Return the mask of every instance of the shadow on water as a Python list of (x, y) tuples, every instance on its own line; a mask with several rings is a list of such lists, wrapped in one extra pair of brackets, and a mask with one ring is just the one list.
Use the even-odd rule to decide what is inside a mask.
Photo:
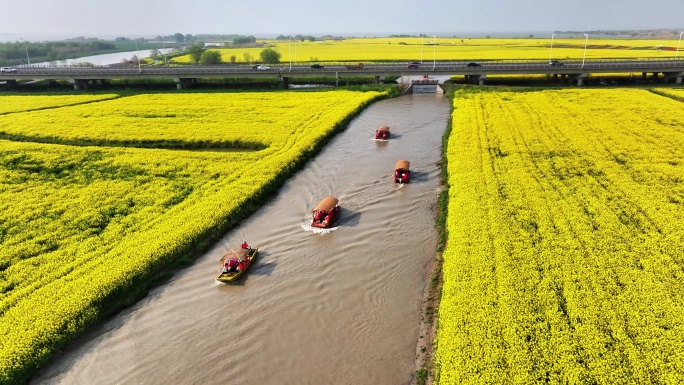
[(272, 262), (262, 264), (258, 263), (257, 264), (252, 271), (251, 274), (255, 275), (264, 276), (270, 276), (275, 269), (278, 263)]
[(409, 182), (425, 182), (429, 180), (429, 174), (428, 172), (418, 171), (411, 171), (410, 176), (411, 181)]
[(262, 276), (270, 276), (275, 269), (277, 263), (273, 262), (263, 262), (269, 260), (273, 253), (265, 251), (259, 251), (256, 261), (254, 266), (251, 266), (251, 271), (247, 271), (250, 274)]
[(359, 224), (361, 216), (361, 212), (357, 211), (353, 211), (342, 207), (340, 207), (340, 217), (337, 222), (335, 226), (351, 227), (355, 227)]

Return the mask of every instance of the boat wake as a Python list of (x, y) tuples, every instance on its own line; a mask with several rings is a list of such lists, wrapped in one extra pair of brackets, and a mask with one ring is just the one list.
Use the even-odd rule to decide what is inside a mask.
[(387, 142), (390, 140), (388, 139), (378, 139), (372, 138), (373, 141), (380, 142)]
[(402, 189), (405, 185), (404, 183), (398, 183), (398, 185), (397, 190), (398, 190)]
[(312, 232), (316, 234), (327, 234), (332, 232), (338, 229), (339, 227), (340, 226), (335, 227), (323, 228), (314, 227), (309, 223), (310, 219), (306, 219), (301, 222), (301, 226), (305, 231)]

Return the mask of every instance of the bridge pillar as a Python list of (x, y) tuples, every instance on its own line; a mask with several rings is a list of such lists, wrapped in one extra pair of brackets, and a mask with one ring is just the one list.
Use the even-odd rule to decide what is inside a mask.
[(286, 89), (288, 89), (289, 85), (289, 77), (282, 77), (282, 80), (281, 80), (283, 88)]
[(177, 89), (186, 89), (191, 85), (197, 84), (198, 83), (197, 78), (174, 78), (174, 80), (177, 84)]
[(665, 82), (668, 83), (673, 80), (677, 84), (682, 84), (682, 77), (684, 77), (684, 71), (682, 72), (664, 72), (663, 75), (664, 73)]
[(79, 90), (84, 89), (84, 90), (88, 89), (88, 84), (89, 80), (77, 79), (69, 79), (69, 83), (74, 85), (74, 90)]
[(465, 83), (468, 84), (478, 84), (483, 85), (481, 84), (480, 83), (480, 79), (482, 75), (465, 75)]
[(647, 74), (646, 72), (642, 72), (642, 79), (646, 79), (647, 78)]
[(588, 73), (582, 73), (577, 75), (576, 74), (575, 78), (577, 81), (577, 86), (580, 86), (580, 88), (583, 84), (584, 80), (588, 78)]
[(486, 74), (481, 74), (483, 75), (477, 75), (478, 85), (483, 86), (486, 78)]
[(11, 79), (9, 79), (5, 81), (5, 84), (8, 89), (12, 89), (17, 87), (18, 85), (18, 84), (17, 80)]
[(187, 88), (187, 79), (181, 78), (174, 78), (174, 83), (175, 81), (178, 90), (181, 90)]

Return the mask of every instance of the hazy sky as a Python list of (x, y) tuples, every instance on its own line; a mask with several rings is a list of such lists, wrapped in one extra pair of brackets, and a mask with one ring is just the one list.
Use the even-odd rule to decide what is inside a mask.
[(569, 30), (650, 29), (684, 29), (684, 0), (507, 0), (244, 0), (4, 0), (5, 4), (0, 24), (0, 32), (26, 38), (51, 34), (63, 36), (100, 36), (163, 35), (178, 32), (186, 34), (214, 33), (263, 35), (280, 34), (346, 34), (363, 33), (383, 36), (394, 33), (454, 34), (460, 32), (510, 32)]

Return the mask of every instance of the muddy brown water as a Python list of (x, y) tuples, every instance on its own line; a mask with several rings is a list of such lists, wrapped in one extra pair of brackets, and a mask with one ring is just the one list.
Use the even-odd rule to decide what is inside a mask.
[[(439, 167), (441, 140), (449, 114), (449, 101), (441, 95), (409, 95), (373, 103), (282, 188), (279, 194), (195, 262), (134, 305), (96, 327), (52, 359), (33, 380), (33, 384), (386, 384), (409, 384), (414, 373), (414, 362), (419, 333), (422, 293), (428, 279), (426, 267), (435, 254), (436, 234), (434, 227), (436, 201), (440, 187)], [(258, 259), (237, 285), (216, 284), (214, 280), (220, 269), (218, 260), (231, 247), (239, 246), (243, 239), (260, 248)], [(342, 211), (333, 231), (314, 231), (308, 224), (311, 209), (323, 198), (331, 194), (339, 198)], [(403, 187), (395, 184), (392, 176), (395, 163), (402, 158), (411, 161), (411, 182)], [(373, 141), (374, 130), (385, 123), (391, 127), (391, 138), (388, 142)]]

